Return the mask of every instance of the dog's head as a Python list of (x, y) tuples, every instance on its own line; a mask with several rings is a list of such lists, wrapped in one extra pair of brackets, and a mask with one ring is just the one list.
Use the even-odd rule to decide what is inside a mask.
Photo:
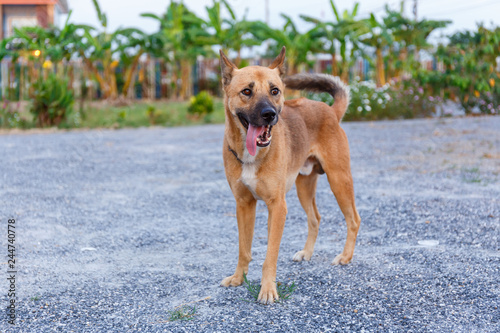
[(251, 66), (238, 69), (226, 56), (221, 50), (220, 52), (223, 88), (225, 92), (225, 102), (226, 106), (230, 112), (237, 120), (238, 125), (246, 135), (246, 147), (251, 155), (256, 155), (256, 146), (263, 147), (267, 147), (271, 142), (271, 128), (278, 122), (280, 113), (283, 107), (284, 101), (284, 90), (285, 86), (281, 78), (284, 74), (285, 47), (283, 47), (280, 54), (276, 58), (269, 67), (255, 66)]

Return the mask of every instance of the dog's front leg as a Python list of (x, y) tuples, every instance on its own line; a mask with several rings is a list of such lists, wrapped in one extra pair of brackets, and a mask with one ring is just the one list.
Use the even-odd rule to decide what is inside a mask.
[(261, 288), (258, 298), (258, 301), (265, 304), (272, 303), (279, 298), (278, 295), (276, 285), (276, 275), (278, 255), (287, 213), (287, 208), (284, 195), (283, 197), (277, 200), (273, 200), (266, 203), (268, 207), (269, 214), (268, 221), (268, 244), (266, 258), (263, 265), (262, 275)]
[(238, 286), (242, 284), (243, 280), (243, 273), (247, 274), (249, 263), (251, 260), (251, 249), (254, 231), (256, 208), (256, 199), (250, 194), (243, 197), (239, 197), (236, 202), (237, 208), (236, 206), (239, 240), (239, 254), (237, 266), (234, 275), (224, 278), (220, 285), (227, 287), (230, 286)]

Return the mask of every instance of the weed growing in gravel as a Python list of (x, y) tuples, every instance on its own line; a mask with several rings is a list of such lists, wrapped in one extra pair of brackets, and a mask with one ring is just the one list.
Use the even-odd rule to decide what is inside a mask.
[(464, 168), (462, 169), (463, 179), (466, 183), (481, 183), (482, 181), (480, 174), (479, 168), (475, 167), (473, 168)]
[(36, 301), (40, 300), (40, 297), (38, 296), (33, 296), (35, 297), (31, 297), (31, 301)]
[(184, 305), (184, 306), (179, 307), (172, 311), (168, 311), (169, 317), (168, 321), (174, 321), (178, 320), (185, 321), (192, 320), (194, 316), (196, 313), (196, 307), (194, 306), (188, 306)]
[[(278, 303), (289, 299), (295, 290), (296, 288), (295, 282), (293, 282), (289, 285), (286, 285), (280, 282), (277, 282), (277, 291), (279, 298)], [(261, 286), (258, 284), (253, 283), (248, 280), (245, 273), (243, 274), (245, 286), (251, 297), (255, 301), (257, 301), (260, 292)]]

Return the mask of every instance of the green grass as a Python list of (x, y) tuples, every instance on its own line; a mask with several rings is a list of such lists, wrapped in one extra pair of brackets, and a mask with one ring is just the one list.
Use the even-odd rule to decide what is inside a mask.
[(481, 183), (482, 181), (479, 168), (477, 167), (474, 167), (470, 168), (463, 168), (462, 171), (463, 178), (464, 182), (469, 183)]
[[(86, 102), (82, 113), (78, 111), (78, 103), (75, 103), (73, 110), (69, 115), (66, 121), (58, 127), (67, 129), (72, 128), (116, 128), (133, 127), (158, 126), (165, 126), (169, 127), (178, 126), (185, 126), (212, 123), (224, 123), (225, 116), (223, 103), (222, 99), (214, 99), (214, 110), (211, 114), (199, 116), (192, 115), (188, 113), (189, 101), (168, 101), (164, 100), (156, 101), (136, 101), (124, 106), (113, 106), (106, 102)], [(29, 103), (25, 102), (18, 111), (20, 116), (23, 120), (24, 124), (23, 128), (32, 128), (36, 127), (33, 116), (29, 111)]]
[[(281, 302), (289, 299), (292, 295), (296, 288), (295, 282), (293, 282), (289, 285), (286, 285), (280, 282), (276, 282), (277, 286), (277, 291), (279, 298), (276, 302), (281, 303)], [(261, 287), (260, 285), (252, 282), (248, 281), (246, 274), (244, 272), (243, 276), (244, 280), (244, 285), (253, 301), (257, 302)]]
[(168, 312), (169, 317), (168, 321), (178, 321), (176, 320), (185, 321), (192, 320), (196, 313), (196, 307), (194, 306), (190, 307), (192, 306), (183, 305), (173, 310)]
[(183, 126), (210, 123), (224, 123), (224, 112), (222, 100), (219, 99), (214, 101), (214, 113), (199, 117), (191, 115), (187, 111), (189, 102), (172, 102), (164, 101), (142, 102), (137, 102), (127, 106), (109, 106), (105, 107), (91, 106), (84, 111), (79, 120), (74, 118), (79, 116), (75, 114), (68, 119), (68, 127), (101, 128), (141, 127), (154, 125), (161, 126)]

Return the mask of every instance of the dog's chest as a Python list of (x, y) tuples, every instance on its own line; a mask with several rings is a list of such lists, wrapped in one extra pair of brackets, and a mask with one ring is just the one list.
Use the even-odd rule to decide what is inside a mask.
[(257, 195), (256, 194), (257, 180), (257, 176), (256, 174), (258, 169), (255, 163), (250, 163), (252, 164), (243, 164), (242, 169), (240, 180), (252, 193), (256, 199), (259, 199)]
[(255, 161), (255, 157), (248, 154), (245, 150), (243, 158), (243, 162), (240, 180), (251, 192), (256, 199), (261, 199), (256, 192), (258, 180), (257, 177), (257, 172), (259, 168), (259, 164)]

